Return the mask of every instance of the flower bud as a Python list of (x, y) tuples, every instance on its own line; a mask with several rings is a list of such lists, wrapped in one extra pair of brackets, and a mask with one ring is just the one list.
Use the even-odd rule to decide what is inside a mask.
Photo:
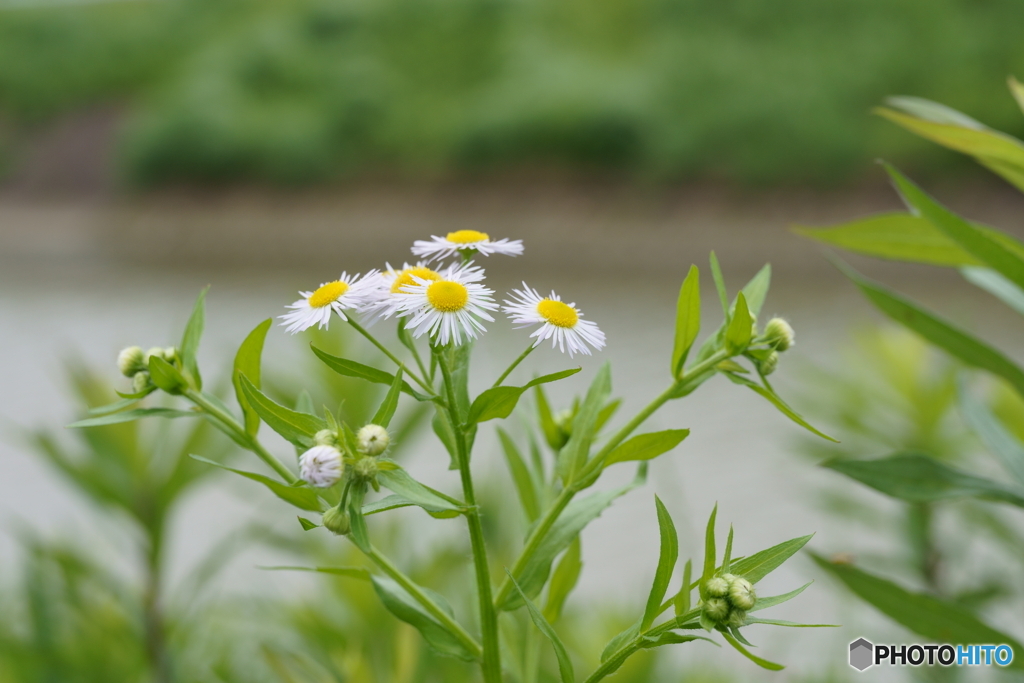
[(703, 611), (712, 622), (720, 623), (727, 619), (731, 609), (729, 604), (724, 598), (710, 598), (703, 604)]
[(146, 369), (145, 359), (145, 355), (142, 349), (137, 346), (131, 346), (122, 350), (118, 356), (117, 363), (119, 371), (126, 377), (134, 377), (136, 373)]
[(390, 443), (390, 436), (385, 428), (375, 424), (367, 424), (358, 431), (357, 436), (357, 446), (360, 452), (373, 456), (379, 455), (385, 451)]
[(327, 488), (337, 483), (341, 478), (344, 468), (341, 451), (332, 446), (318, 445), (306, 451), (300, 458), (300, 477), (312, 486), (319, 488)]
[(140, 393), (149, 389), (152, 385), (149, 372), (143, 370), (136, 373), (132, 378), (133, 392), (136, 393)]
[(733, 609), (730, 613), (725, 623), (728, 627), (737, 628), (742, 627), (746, 621), (746, 611), (741, 609)]
[(706, 592), (709, 596), (719, 598), (727, 596), (729, 594), (730, 584), (727, 580), (721, 577), (714, 577), (707, 581), (705, 588)]
[(749, 610), (753, 608), (756, 602), (756, 594), (752, 584), (747, 580), (738, 576), (730, 583), (728, 599), (734, 607), (740, 610)]
[(363, 457), (356, 460), (353, 465), (353, 470), (356, 476), (362, 479), (372, 479), (377, 473), (379, 469), (378, 462), (374, 457)]
[(322, 525), (336, 535), (345, 535), (349, 533), (351, 527), (349, 514), (341, 510), (336, 507), (332, 507), (322, 515)]
[(767, 376), (773, 373), (777, 368), (779, 357), (778, 352), (773, 350), (764, 360), (760, 361), (759, 367), (762, 375)]
[(339, 442), (339, 437), (336, 431), (329, 429), (324, 429), (318, 431), (314, 436), (314, 441), (317, 446), (326, 446), (337, 447)]
[(783, 352), (792, 347), (795, 343), (795, 332), (788, 322), (780, 318), (772, 318), (766, 326), (764, 336), (766, 343), (772, 344), (777, 351)]

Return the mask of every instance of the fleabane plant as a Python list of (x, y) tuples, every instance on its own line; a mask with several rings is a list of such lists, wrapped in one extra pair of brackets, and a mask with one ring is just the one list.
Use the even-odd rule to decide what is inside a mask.
[[(766, 266), (730, 301), (715, 254), (710, 267), (725, 320), (692, 354), (701, 324), (699, 270), (693, 265), (680, 290), (667, 388), (614, 431), (605, 432), (621, 402), (611, 398), (611, 369), (606, 363), (569, 410), (553, 411), (541, 385), (575, 376), (580, 367), (540, 376), (518, 385), (506, 381), (536, 349), (573, 356), (601, 352), (607, 340), (599, 325), (553, 291), (548, 296), (526, 283), (500, 299), (488, 285), (476, 257), (521, 256), (523, 243), (474, 231), (461, 231), (415, 243), (412, 254), (424, 260), (330, 281), (302, 294), (279, 320), (289, 333), (337, 323), (350, 326), (383, 353), (384, 369), (310, 348), (329, 370), (389, 387), (383, 401), (368, 424), (348, 424), (327, 408), (318, 412), (307, 397), (294, 406), (279, 405), (261, 390), (261, 354), (272, 320), (261, 322), (240, 345), (231, 374), (240, 414), (204, 389), (195, 355), (204, 324), (204, 292), (200, 295), (178, 348), (125, 349), (117, 363), (132, 385), (131, 393), (74, 426), (85, 427), (150, 417), (206, 419), (265, 462), (276, 477), (221, 466), (268, 487), (277, 497), (315, 517), (299, 517), (303, 531), (323, 528), (354, 543), (379, 571), (353, 567), (329, 568), (330, 572), (370, 582), (387, 610), (415, 627), (435, 651), (478, 664), (485, 682), (536, 680), (541, 662), (535, 637), (520, 642), (524, 652), (509, 652), (519, 640), (500, 631), (528, 618), (551, 643), (562, 682), (576, 681), (575, 665), (586, 653), (572, 657), (554, 628), (580, 574), (580, 533), (618, 497), (643, 484), (650, 460), (673, 450), (690, 434), (687, 428), (635, 434), (662, 405), (688, 396), (717, 374), (760, 394), (796, 423), (826, 439), (778, 397), (768, 378), (794, 343), (794, 330), (784, 319), (772, 318), (761, 329), (756, 322), (769, 288), (770, 266)], [(716, 633), (755, 663), (773, 670), (781, 667), (749, 653), (743, 628), (752, 624), (798, 625), (752, 617), (752, 613), (790, 599), (804, 588), (776, 597), (759, 597), (756, 584), (801, 548), (810, 538), (806, 535), (732, 561), (732, 529), (720, 564), (717, 560), (712, 512), (702, 573), (696, 577), (688, 560), (675, 589), (678, 543), (673, 520), (660, 500), (655, 500), (662, 552), (643, 614), (605, 647), (586, 682), (602, 681), (638, 651), (709, 638), (699, 632)], [(464, 519), (473, 556), (475, 620), (455, 613), (444, 596), (417, 583), (372, 543), (373, 516), (416, 505), (438, 520)], [(484, 422), (508, 418), (530, 388), (535, 395), (530, 457), (523, 457), (513, 433), (497, 430), (522, 509), (500, 510), (477, 498), (471, 467), (477, 431)], [(431, 404), (434, 431), (450, 455), (449, 469), (458, 470), (461, 491), (444, 493), (418, 482), (391, 457), (390, 423), (401, 400)], [(479, 395), (469, 393), (472, 348), (503, 313), (524, 337), (525, 350)], [(500, 549), (500, 555), (516, 557), (502, 572), (493, 572), (481, 522), (482, 510), (492, 515), (519, 514), (526, 522), (522, 547)], [(629, 486), (582, 496), (610, 466), (636, 464), (637, 474)], [(296, 447), (296, 457), (281, 458), (259, 442), (258, 431), (262, 422)], [(138, 403), (157, 390), (191, 403), (187, 408), (140, 407)], [(395, 343), (381, 341), (388, 325), (394, 325)], [(541, 442), (551, 450), (549, 459), (540, 452)]]

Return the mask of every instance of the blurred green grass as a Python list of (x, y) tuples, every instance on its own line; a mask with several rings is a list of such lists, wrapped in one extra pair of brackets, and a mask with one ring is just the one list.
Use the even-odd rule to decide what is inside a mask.
[(1015, 0), (734, 0), (719, 3), (679, 0), (164, 0), (0, 9), (0, 125), (12, 140), (58, 114), (99, 103), (121, 102), (129, 111), (119, 135), (118, 164), (125, 180), (138, 186), (183, 181), (248, 181), (302, 184), (369, 174), (408, 177), (475, 174), (514, 167), (553, 168), (573, 173), (613, 172), (656, 181), (695, 179), (748, 183), (836, 183), (858, 178), (878, 154), (915, 172), (942, 173), (964, 167), (866, 115), (869, 108), (891, 93), (924, 96), (976, 114), (987, 124), (1014, 132), (1023, 128), (1003, 83), (1008, 74), (1024, 75), (1024, 46), (1019, 39), (1020, 4)]

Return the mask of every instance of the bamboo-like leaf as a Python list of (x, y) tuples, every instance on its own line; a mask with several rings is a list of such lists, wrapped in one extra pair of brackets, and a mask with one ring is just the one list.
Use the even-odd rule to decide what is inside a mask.
[(256, 389), (261, 389), (261, 358), (266, 335), (272, 324), (272, 319), (268, 318), (253, 329), (240, 346), (234, 360), (232, 379), (236, 394), (236, 398), (243, 412), (246, 433), (253, 437), (257, 434), (260, 422), (259, 414), (252, 408), (245, 396), (241, 386), (241, 376), (246, 376)]
[(284, 438), (297, 446), (304, 448), (312, 447), (314, 434), (327, 427), (327, 423), (315, 415), (291, 410), (273, 401), (264, 395), (243, 373), (238, 379), (245, 398), (253, 409), (267, 425)]
[(113, 413), (85, 419), (68, 425), (69, 428), (87, 428), (129, 422), (148, 417), (175, 418), (186, 417), (201, 417), (202, 413), (192, 410), (181, 410), (159, 407), (152, 408), (142, 408)]
[[(330, 368), (341, 375), (365, 380), (374, 383), (384, 384), (390, 386), (395, 382), (395, 376), (391, 373), (347, 359), (334, 356), (323, 351), (315, 346), (311, 345), (314, 354)], [(420, 401), (432, 400), (431, 398), (421, 394), (412, 389), (408, 382), (402, 381), (401, 386), (403, 392)]]
[(567, 438), (558, 427), (556, 424), (545, 393), (542, 386), (538, 385), (535, 392), (538, 412), (538, 418), (546, 441), (551, 449), (557, 453), (565, 444)]
[(575, 676), (571, 660), (563, 643), (553, 628), (540, 611), (525, 594), (510, 573), (506, 570), (510, 580), (526, 606), (532, 621), (538, 629), (552, 644), (558, 664), (562, 683), (575, 683)]
[(202, 382), (197, 360), (197, 353), (204, 327), (205, 317), (205, 298), (209, 288), (209, 284), (199, 294), (192, 313), (186, 325), (179, 351), (184, 372), (191, 377), (197, 390), (202, 390)]
[(672, 360), (670, 369), (673, 377), (678, 377), (683, 369), (689, 352), (699, 333), (701, 320), (700, 302), (699, 271), (695, 265), (691, 265), (690, 269), (681, 287), (678, 299), (675, 326), (675, 333)]
[(581, 550), (581, 543), (578, 536), (570, 545), (568, 549), (563, 555), (552, 575), (544, 611), (545, 618), (551, 622), (557, 621), (561, 614), (565, 602), (571, 592), (575, 587), (582, 571)]
[(825, 462), (823, 466), (833, 469), (882, 493), (904, 501), (922, 503), (971, 497), (985, 500), (1007, 503), (1024, 508), (1024, 489), (1010, 487), (998, 482), (975, 476), (949, 466), (929, 456), (915, 453), (899, 453), (882, 459), (865, 460), (836, 459)]
[(735, 383), (746, 386), (766, 399), (782, 413), (795, 423), (814, 434), (827, 440), (838, 443), (838, 440), (820, 431), (809, 423), (772, 390), (738, 374), (725, 372), (725, 376)]
[(290, 566), (260, 566), (259, 568), (266, 571), (297, 571), (321, 573), (367, 581), (371, 581), (371, 574), (368, 569), (359, 567), (334, 567), (324, 566), (312, 567)]
[(770, 264), (766, 264), (758, 272), (741, 290), (745, 297), (746, 303), (752, 318), (756, 319), (760, 313), (767, 296), (770, 286), (772, 269)]
[(734, 535), (734, 530), (733, 525), (730, 524), (729, 532), (721, 566), (721, 572), (724, 574), (731, 572), (732, 550)]
[(532, 523), (540, 516), (540, 506), (534, 480), (529, 469), (512, 439), (504, 430), (499, 428), (498, 434), (508, 466), (527, 520)]
[(522, 394), (530, 388), (562, 379), (578, 373), (582, 368), (576, 368), (537, 377), (521, 387), (513, 386), (504, 386), (493, 387), (482, 392), (473, 402), (469, 410), (468, 422), (477, 423), (499, 418), (506, 418), (511, 414)]
[(349, 537), (356, 546), (365, 554), (370, 555), (372, 548), (368, 533), (368, 528), (362, 510), (366, 491), (364, 482), (353, 486), (350, 492), (348, 503), (348, 511), (350, 522), (350, 530)]
[(678, 539), (675, 527), (670, 515), (659, 498), (655, 496), (660, 535), (660, 555), (654, 579), (641, 624), (641, 632), (645, 631), (652, 625), (654, 620), (660, 613), (660, 608), (673, 574), (678, 557)]
[(821, 628), (840, 627), (840, 625), (832, 624), (807, 624), (782, 620), (766, 619), (752, 617), (748, 617), (745, 624), (759, 624), (799, 628)]
[(692, 561), (688, 559), (684, 567), (682, 585), (679, 591), (673, 599), (674, 613), (678, 617), (689, 612), (691, 607), (692, 565)]
[[(831, 563), (821, 557), (811, 553), (811, 557), (818, 565), (840, 581), (859, 597), (902, 626), (934, 642), (961, 644), (1005, 643), (1009, 645), (1017, 652), (1024, 652), (1024, 647), (1012, 637), (989, 626), (961, 605), (943, 600), (927, 594), (911, 592), (888, 580), (873, 575), (852, 565)], [(1024, 658), (1016, 657), (1009, 667), (1016, 670), (1024, 670)]]
[(372, 419), (372, 423), (382, 427), (387, 428), (397, 409), (403, 381), (402, 377), (403, 371), (400, 367), (397, 372), (390, 388), (377, 412)]
[(190, 455), (193, 459), (239, 475), (262, 484), (272, 491), (279, 498), (300, 509), (315, 512), (322, 512), (326, 506), (321, 502), (317, 494), (307, 486), (291, 486), (275, 480), (260, 474), (232, 468), (197, 455)]
[(802, 537), (795, 538), (749, 556), (733, 561), (731, 568), (733, 574), (743, 577), (755, 584), (780, 566), (788, 559), (802, 548), (814, 536), (813, 534)]
[[(386, 609), (399, 619), (415, 627), (434, 650), (444, 655), (453, 656), (466, 661), (472, 661), (476, 659), (465, 647), (460, 640), (430, 614), (401, 586), (391, 578), (373, 575), (371, 578), (375, 591)], [(441, 595), (424, 587), (420, 587), (446, 614), (453, 615), (451, 607)]]
[(710, 516), (707, 524), (705, 538), (705, 554), (703, 570), (699, 588), (702, 599), (706, 598), (704, 586), (715, 574), (717, 559), (715, 531), (715, 526), (717, 514), (717, 503), (716, 503)]
[(715, 252), (711, 251), (709, 259), (713, 278), (720, 300), (724, 315), (728, 318), (729, 308), (729, 299), (723, 276), (717, 256)]
[(966, 280), (996, 297), (1019, 314), (1024, 316), (1024, 291), (1009, 280), (991, 269), (978, 267), (962, 267), (960, 272)]
[(723, 631), (722, 635), (737, 651), (762, 668), (773, 671), (779, 671), (785, 668), (783, 665), (772, 662), (759, 657), (746, 650), (740, 642), (735, 637), (728, 633)]
[(594, 434), (594, 426), (601, 410), (605, 405), (611, 390), (611, 372), (609, 363), (605, 363), (597, 373), (583, 401), (576, 412), (572, 426), (572, 433), (566, 444), (559, 453), (557, 461), (557, 470), (563, 481), (567, 483), (579, 472), (588, 457)]
[(765, 597), (759, 597), (756, 601), (755, 605), (748, 611), (751, 612), (762, 610), (781, 604), (799, 595), (814, 582), (810, 581), (799, 588), (788, 593), (777, 596)]
[(381, 485), (429, 512), (438, 513), (448, 512), (453, 516), (461, 513), (464, 506), (456, 505), (411, 477), (403, 468), (389, 471), (382, 470), (377, 473), (377, 478)]
[(1004, 467), (1020, 484), (1024, 485), (1024, 446), (1000, 421), (985, 405), (970, 395), (964, 383), (960, 382), (958, 387), (960, 410), (971, 429), (978, 435), (989, 450), (994, 453)]
[(735, 353), (742, 352), (750, 343), (752, 336), (753, 319), (748, 308), (744, 293), (740, 292), (737, 296), (735, 307), (725, 333), (726, 346)]
[(605, 467), (620, 462), (650, 460), (673, 449), (689, 435), (690, 429), (676, 429), (644, 434), (633, 437), (615, 448), (607, 457), (605, 461)]

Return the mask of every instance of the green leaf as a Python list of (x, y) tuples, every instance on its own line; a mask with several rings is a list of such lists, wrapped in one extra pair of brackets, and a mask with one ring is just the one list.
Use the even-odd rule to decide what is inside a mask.
[(69, 428), (85, 428), (129, 422), (148, 417), (176, 418), (185, 417), (202, 417), (201, 413), (193, 410), (179, 410), (159, 407), (134, 409), (86, 419), (68, 425)]
[(722, 562), (721, 569), (722, 574), (730, 573), (731, 569), (730, 569), (732, 558), (732, 550), (734, 535), (734, 530), (733, 525), (730, 524), (729, 532)]
[(689, 352), (699, 333), (701, 319), (700, 304), (699, 271), (695, 265), (691, 265), (690, 269), (681, 287), (677, 305), (674, 343), (671, 367), (672, 377), (678, 377), (683, 369)]
[(996, 297), (1019, 314), (1024, 316), (1024, 291), (1009, 280), (998, 273), (987, 268), (973, 267), (965, 267), (960, 269), (962, 276), (968, 281)]
[(203, 289), (198, 297), (191, 315), (186, 325), (179, 351), (184, 372), (193, 379), (196, 390), (202, 390), (202, 383), (197, 360), (197, 353), (204, 326), (205, 312), (205, 298), (209, 289), (209, 285)]
[(528, 522), (533, 523), (540, 516), (540, 505), (538, 501), (536, 486), (529, 469), (511, 438), (503, 429), (498, 428), (498, 435), (514, 483), (516, 487), (519, 499)]
[(688, 612), (691, 607), (692, 566), (692, 561), (688, 559), (684, 567), (682, 585), (679, 591), (673, 599), (674, 613), (678, 617)]
[(762, 668), (773, 671), (779, 671), (785, 668), (783, 665), (768, 661), (753, 654), (746, 650), (738, 640), (730, 634), (723, 631), (722, 635), (737, 651)]
[(366, 490), (365, 483), (357, 483), (351, 488), (348, 503), (348, 511), (351, 525), (349, 537), (356, 546), (365, 554), (371, 554), (372, 548), (369, 538), (367, 525), (362, 511)]
[(544, 616), (551, 622), (557, 621), (561, 614), (565, 602), (571, 592), (575, 587), (582, 571), (581, 550), (581, 543), (578, 536), (570, 545), (555, 569), (549, 586), (546, 604), (544, 610)]
[(644, 434), (633, 437), (615, 448), (607, 457), (605, 461), (605, 467), (620, 462), (650, 460), (673, 449), (689, 435), (690, 429), (676, 429)]
[[(392, 385), (395, 381), (395, 375), (354, 361), (330, 355), (311, 344), (311, 348), (316, 356), (322, 360), (326, 365), (339, 374), (350, 377), (362, 379), (374, 383)], [(432, 399), (417, 392), (406, 382), (402, 380), (401, 385), (403, 392), (420, 401), (427, 401)]]
[[(386, 609), (399, 619), (415, 627), (434, 650), (443, 655), (453, 656), (466, 661), (472, 661), (476, 658), (465, 647), (458, 638), (432, 616), (403, 588), (391, 578), (373, 575), (371, 578), (375, 591)], [(445, 613), (453, 615), (451, 607), (441, 595), (424, 587), (420, 587)]]
[(771, 275), (771, 265), (766, 263), (758, 272), (741, 290), (745, 298), (750, 314), (755, 320), (760, 313), (767, 296), (770, 287)]
[(272, 324), (272, 319), (268, 318), (253, 329), (240, 346), (234, 360), (232, 378), (237, 400), (243, 412), (246, 432), (250, 436), (256, 436), (260, 422), (259, 414), (251, 407), (243, 392), (240, 379), (243, 375), (248, 378), (256, 389), (261, 389), (261, 359), (265, 338)]
[(617, 653), (625, 647), (627, 643), (634, 640), (639, 635), (640, 631), (642, 617), (611, 639), (606, 645), (602, 652), (600, 659), (602, 663), (606, 662), (609, 658)]
[(321, 573), (368, 581), (370, 581), (372, 576), (369, 570), (359, 567), (332, 567), (324, 566), (312, 567), (290, 566), (260, 566), (259, 568), (266, 571), (297, 571)]
[(975, 119), (965, 114), (940, 103), (917, 97), (903, 96), (886, 97), (886, 103), (898, 110), (915, 117), (936, 123), (954, 125), (970, 129), (985, 130), (986, 126)]
[(162, 358), (157, 356), (150, 357), (148, 365), (151, 379), (154, 385), (168, 393), (174, 395), (180, 395), (182, 391), (188, 384), (185, 378), (179, 369)]
[(882, 312), (969, 365), (988, 371), (1007, 380), (1020, 395), (1024, 396), (1024, 372), (1000, 352), (992, 348), (860, 274), (842, 262), (837, 262), (837, 266), (849, 277)]
[(506, 418), (512, 413), (519, 399), (524, 392), (532, 387), (566, 378), (579, 372), (582, 368), (576, 368), (537, 377), (521, 387), (511, 386), (503, 386), (493, 387), (482, 392), (473, 402), (469, 410), (468, 423), (478, 423), (497, 418)]
[(744, 578), (755, 584), (780, 566), (803, 547), (814, 535), (809, 535), (789, 540), (744, 558), (736, 560), (732, 563), (731, 573)]
[[(894, 583), (847, 564), (833, 564), (811, 552), (812, 559), (821, 567), (838, 579), (860, 598), (873, 606), (891, 619), (915, 633), (935, 642), (957, 644), (975, 644), (1002, 643), (1010, 645), (1017, 652), (1024, 652), (1024, 646), (1006, 634), (992, 628), (980, 620), (964, 607), (927, 594), (911, 592)], [(1024, 670), (1024, 658), (1016, 657), (1009, 668)]]
[(789, 406), (772, 390), (734, 373), (726, 372), (725, 376), (735, 383), (746, 386), (766, 399), (789, 419), (817, 436), (839, 444), (838, 440), (822, 432), (811, 425), (800, 415)]
[(597, 373), (573, 420), (571, 436), (558, 455), (557, 470), (563, 481), (567, 483), (571, 481), (584, 465), (589, 454), (594, 434), (594, 426), (601, 410), (605, 405), (611, 390), (611, 372), (609, 363), (605, 363)]
[(659, 498), (655, 496), (660, 535), (660, 555), (654, 579), (641, 624), (641, 632), (645, 631), (649, 628), (660, 613), (660, 608), (673, 574), (678, 556), (678, 539), (676, 529), (669, 513)]
[(735, 308), (725, 332), (725, 340), (728, 349), (734, 353), (739, 353), (746, 349), (752, 338), (753, 319), (747, 306), (745, 295), (741, 291), (737, 296)]
[(958, 387), (960, 410), (969, 426), (981, 439), (987, 448), (997, 456), (1003, 466), (1020, 484), (1024, 485), (1024, 446), (1000, 421), (985, 405), (970, 395), (964, 383), (960, 382)]
[(372, 419), (372, 423), (382, 427), (387, 428), (397, 409), (403, 381), (402, 379), (403, 371), (400, 367), (397, 372), (390, 388), (377, 412)]
[(762, 610), (781, 604), (799, 595), (814, 582), (810, 581), (799, 588), (788, 593), (777, 596), (767, 597), (759, 597), (756, 601), (755, 605), (748, 611), (751, 612)]
[(320, 528), (322, 525), (317, 524), (306, 518), (299, 516), (297, 518), (300, 524), (304, 531), (309, 531), (313, 529)]
[[(610, 491), (595, 493), (570, 503), (552, 526), (517, 578), (519, 584), (526, 595), (532, 599), (538, 595), (547, 581), (555, 557), (567, 548), (587, 525), (599, 516), (617, 498), (634, 488), (638, 483), (634, 482), (624, 487)], [(523, 604), (517, 593), (510, 593), (507, 599), (498, 607), (503, 610), (515, 610)]]
[(140, 399), (152, 391), (148, 392), (142, 392), (143, 395), (137, 396), (127, 395), (120, 400), (109, 404), (89, 409), (86, 413), (91, 416), (101, 416), (106, 415), (124, 410), (138, 403)]
[(710, 252), (710, 264), (713, 278), (720, 300), (724, 316), (728, 319), (729, 304), (729, 300), (727, 291), (718, 259), (714, 251)]
[(208, 459), (195, 455), (190, 455), (192, 459), (232, 472), (262, 484), (272, 491), (277, 497), (300, 509), (315, 512), (322, 512), (325, 508), (318, 496), (309, 486), (291, 486), (275, 480), (260, 474), (232, 468)]
[(252, 408), (262, 419), (265, 423), (284, 438), (295, 445), (304, 448), (311, 448), (314, 443), (313, 438), (317, 432), (327, 427), (327, 423), (316, 416), (307, 413), (294, 411), (278, 404), (267, 397), (243, 374), (238, 377), (244, 396)]
[(541, 633), (550, 640), (554, 649), (559, 668), (562, 683), (574, 683), (575, 677), (571, 660), (563, 643), (553, 628), (540, 611), (524, 593), (509, 571), (505, 570), (527, 608), (532, 621)]
[(764, 619), (753, 617), (748, 617), (745, 624), (760, 624), (786, 627), (805, 628), (819, 628), (840, 627), (840, 625), (832, 624), (806, 624), (782, 620)]
[(716, 503), (710, 516), (706, 527), (705, 542), (705, 554), (703, 571), (700, 583), (700, 594), (702, 599), (706, 598), (703, 585), (715, 575), (717, 551), (716, 549), (715, 526), (717, 514), (717, 503)]
[(542, 386), (538, 385), (536, 387), (536, 400), (537, 404), (539, 421), (546, 441), (551, 449), (557, 452), (564, 446), (567, 439), (564, 433), (560, 430), (555, 422), (545, 393)]
[(427, 511), (435, 513), (449, 513), (460, 514), (464, 506), (454, 504), (414, 479), (402, 468), (389, 471), (379, 471), (376, 476), (381, 485), (401, 496)]
[[(1020, 288), (1024, 289), (1024, 256), (1008, 248), (985, 232), (979, 229), (939, 204), (891, 165), (886, 164), (886, 169), (896, 184), (904, 199), (913, 210), (924, 217), (971, 255), (1012, 282)], [(1020, 165), (1024, 170), (1024, 147), (1017, 143)]]
[(1017, 489), (955, 469), (928, 456), (914, 453), (899, 453), (886, 458), (871, 460), (836, 459), (825, 462), (822, 466), (835, 470), (889, 496), (909, 502), (922, 503), (970, 497), (1024, 507), (1024, 489)]

